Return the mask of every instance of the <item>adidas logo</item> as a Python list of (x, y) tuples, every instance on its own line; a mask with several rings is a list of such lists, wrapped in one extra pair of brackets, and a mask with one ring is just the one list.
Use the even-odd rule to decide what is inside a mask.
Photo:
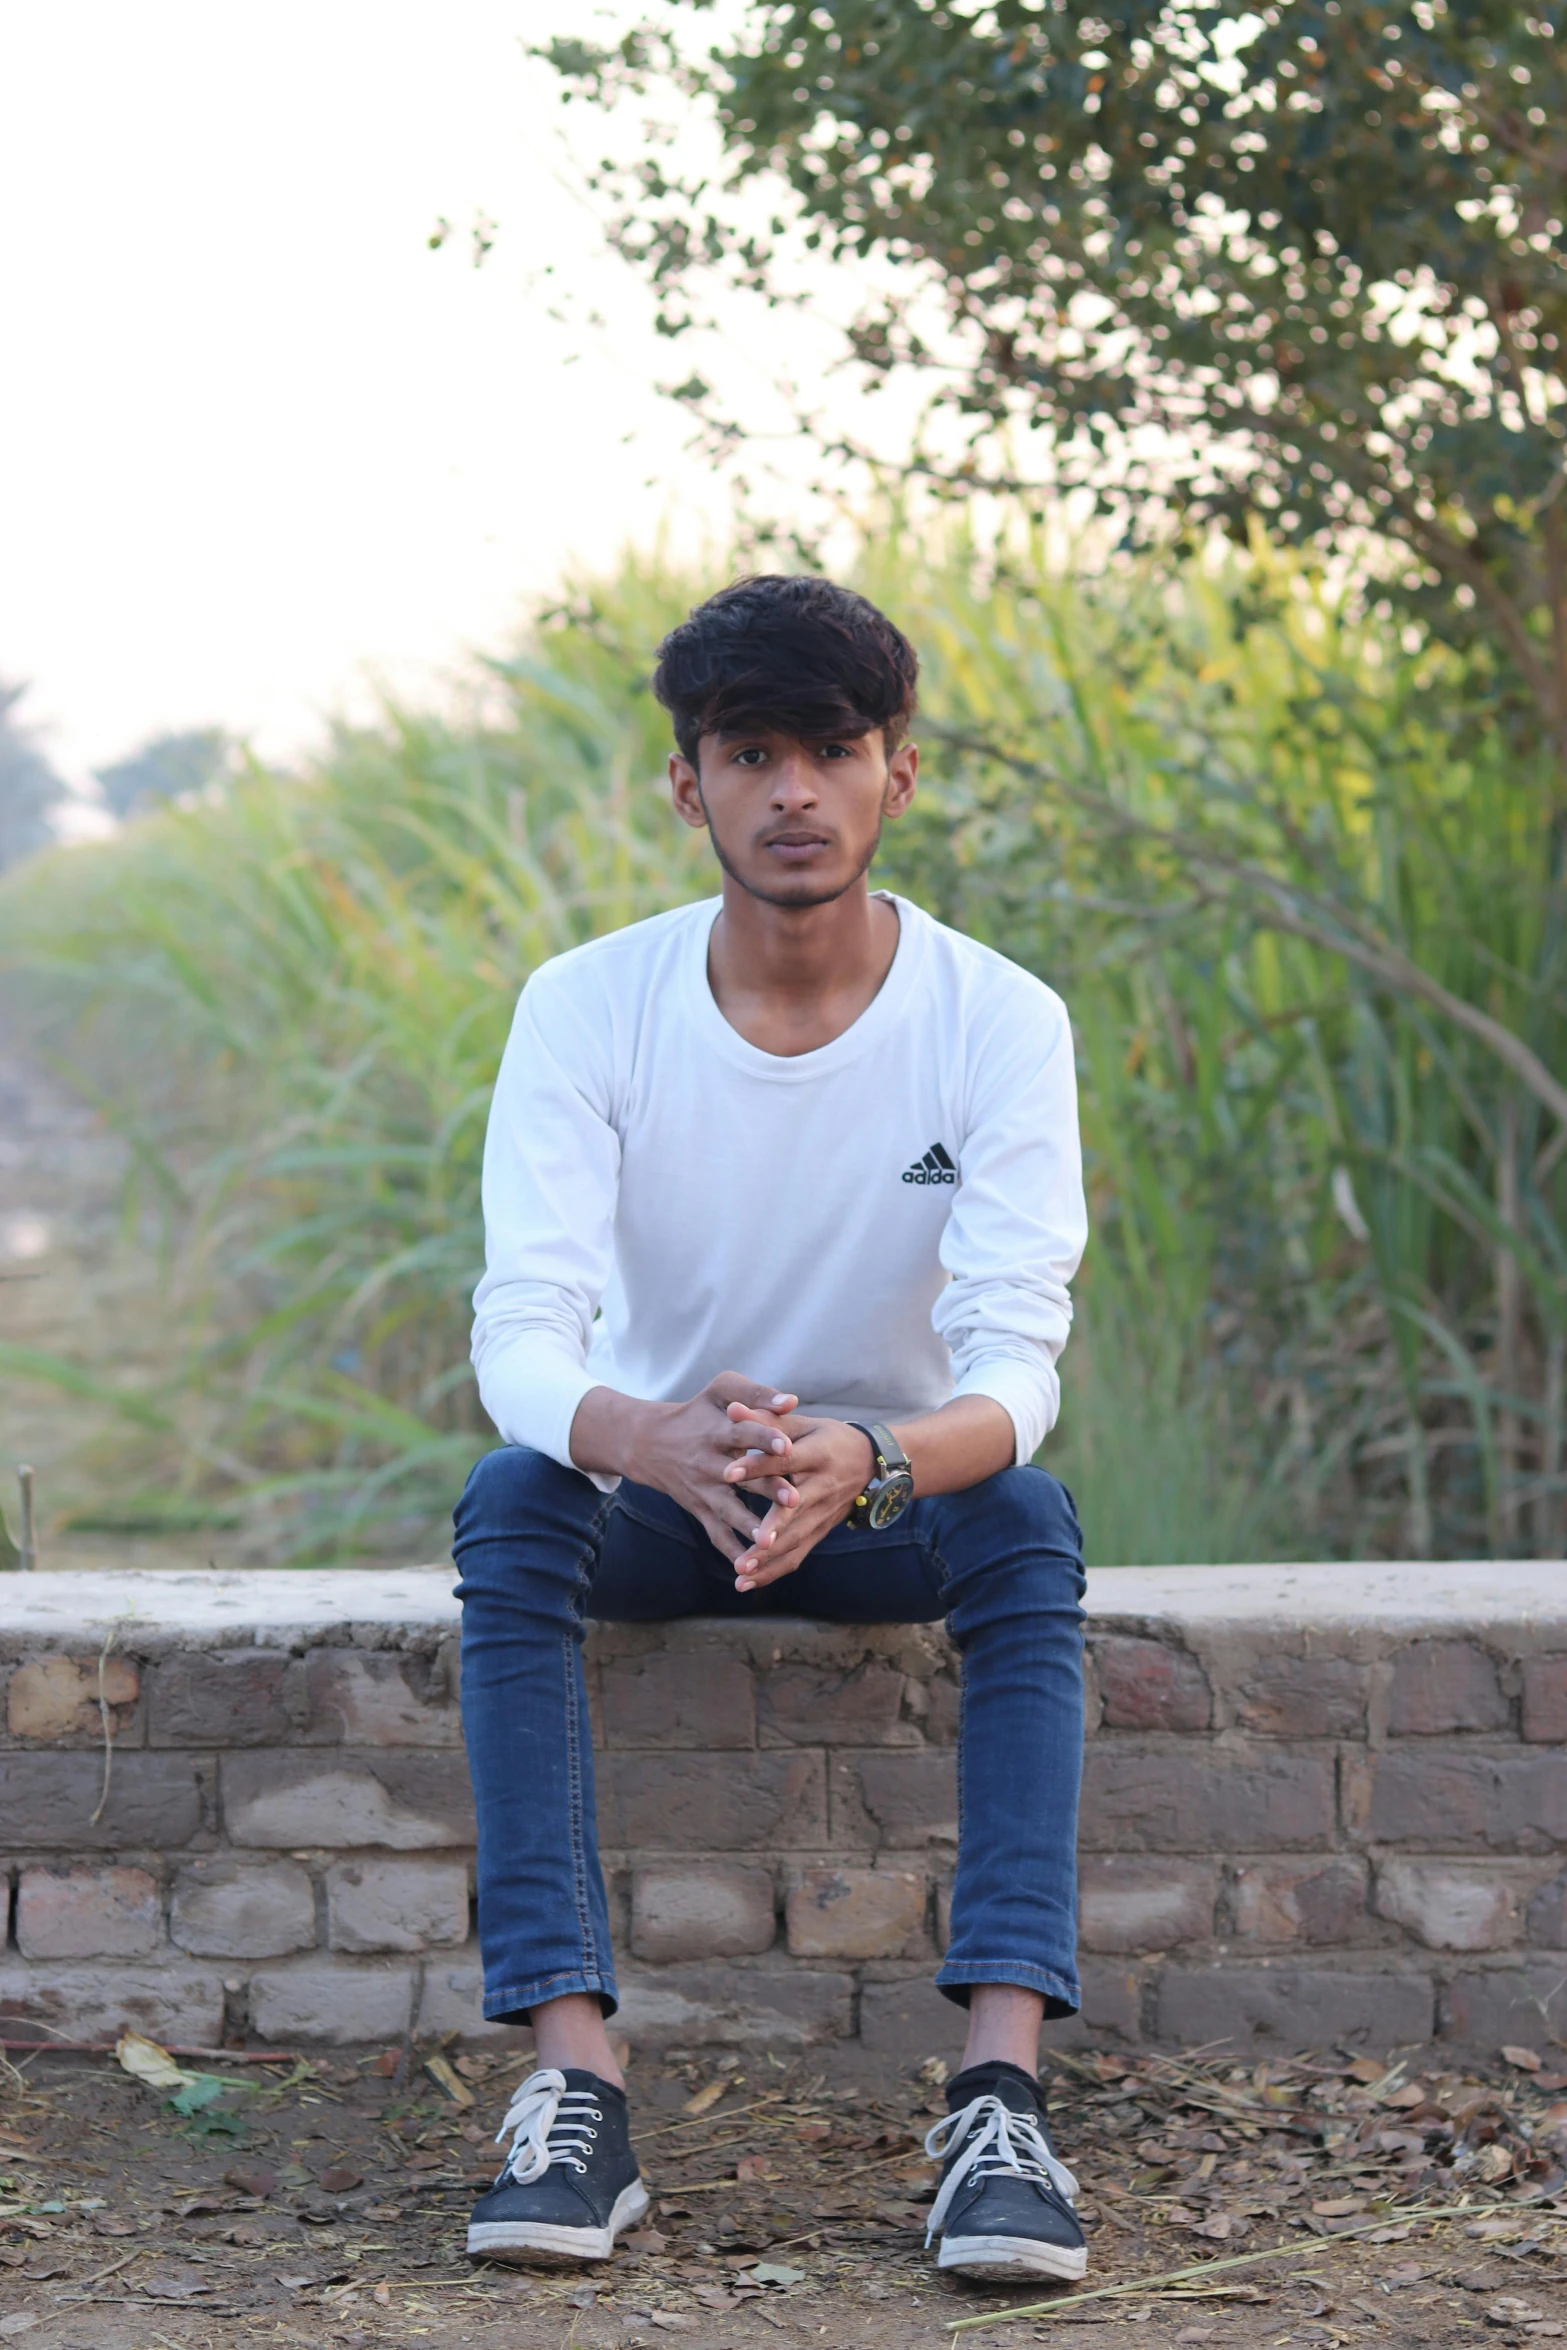
[(927, 1150), (922, 1158), (903, 1172), (902, 1179), (907, 1184), (956, 1184), (957, 1170), (954, 1162), (943, 1146), (938, 1142)]

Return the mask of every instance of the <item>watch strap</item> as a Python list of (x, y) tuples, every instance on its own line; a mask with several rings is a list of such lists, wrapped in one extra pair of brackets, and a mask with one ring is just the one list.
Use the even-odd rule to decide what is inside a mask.
[(880, 1422), (864, 1423), (852, 1420), (846, 1423), (865, 1435), (872, 1447), (874, 1476), (885, 1477), (889, 1472), (911, 1469), (912, 1464), (888, 1427)]

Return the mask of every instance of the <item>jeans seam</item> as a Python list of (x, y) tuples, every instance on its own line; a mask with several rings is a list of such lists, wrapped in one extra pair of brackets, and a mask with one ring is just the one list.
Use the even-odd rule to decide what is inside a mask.
[(564, 1633), (562, 1641), (568, 1760), (570, 1829), (574, 1891), (584, 1972), (598, 1973), (602, 1970), (592, 1928), (592, 1908), (587, 1876), (581, 1749), (582, 1724), (573, 1665), (585, 1616), (584, 1601), (592, 1586), (587, 1564), (595, 1558), (614, 1498), (608, 1493), (595, 1512), (575, 1568), (574, 1609), (578, 1631)]
[[(954, 1895), (957, 1876), (963, 1861), (966, 1828), (964, 1755), (967, 1701), (966, 1657), (958, 1647), (959, 1679), (959, 1703), (956, 1751), (957, 1844), (954, 1866)], [(929, 1555), (938, 1574), (940, 1595), (945, 1609), (949, 1591), (950, 1571), (933, 1535), (926, 1538)], [(950, 1610), (946, 1610), (945, 1625), (949, 1638), (953, 1637)]]

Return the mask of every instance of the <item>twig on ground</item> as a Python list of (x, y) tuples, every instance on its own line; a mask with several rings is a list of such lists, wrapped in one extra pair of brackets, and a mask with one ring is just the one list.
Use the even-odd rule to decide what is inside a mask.
[(1173, 2270), (1049, 2302), (1035, 2303), (947, 2321), (948, 2330), (954, 2332), (1026, 2318), (1035, 2319), (1068, 2316), (1084, 2304), (1109, 2298), (1141, 2298), (1188, 2280), (1273, 2260), (1319, 2256), (1335, 2245), (1374, 2233), (1383, 2227), (1417, 2221), (1441, 2222), (1468, 2216), (1489, 2206), (1467, 2203), (1451, 2206), (1429, 2206), (1393, 2209), (1378, 2219), (1322, 2237), (1313, 2237), (1308, 2244), (1283, 2245), (1250, 2254), (1231, 2256), (1215, 2261), (1201, 2261)]
[(73, 2292), (84, 2294), (137, 2259), (149, 2255), (154, 2247), (148, 2246), (139, 2246), (123, 2255), (111, 2264), (87, 2277), (68, 2280)]

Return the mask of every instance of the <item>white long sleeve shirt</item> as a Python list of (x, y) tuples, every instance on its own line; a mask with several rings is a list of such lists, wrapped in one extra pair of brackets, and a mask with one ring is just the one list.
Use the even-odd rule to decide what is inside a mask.
[(696, 903), (605, 936), (543, 964), (523, 989), (493, 1096), (482, 1172), (487, 1270), (476, 1292), (473, 1354), (482, 1402), (502, 1437), (570, 1465), (570, 1425), (583, 1396), (600, 1384), (651, 1402), (684, 1399), (726, 1368), (798, 1395), (805, 1411), (892, 1421), (935, 1409), (955, 1395), (988, 1395), (1010, 1413), (1020, 1463), (1031, 1457), (1058, 1414), (1057, 1359), (1071, 1323), (1069, 1286), (1087, 1240), (1072, 1048), (1064, 1004), (1038, 979), (898, 897), (899, 943), (883, 987), (861, 1016), (829, 1045), (789, 1058), (753, 1047), (720, 1013), (707, 978), (708, 938), (721, 901)]

